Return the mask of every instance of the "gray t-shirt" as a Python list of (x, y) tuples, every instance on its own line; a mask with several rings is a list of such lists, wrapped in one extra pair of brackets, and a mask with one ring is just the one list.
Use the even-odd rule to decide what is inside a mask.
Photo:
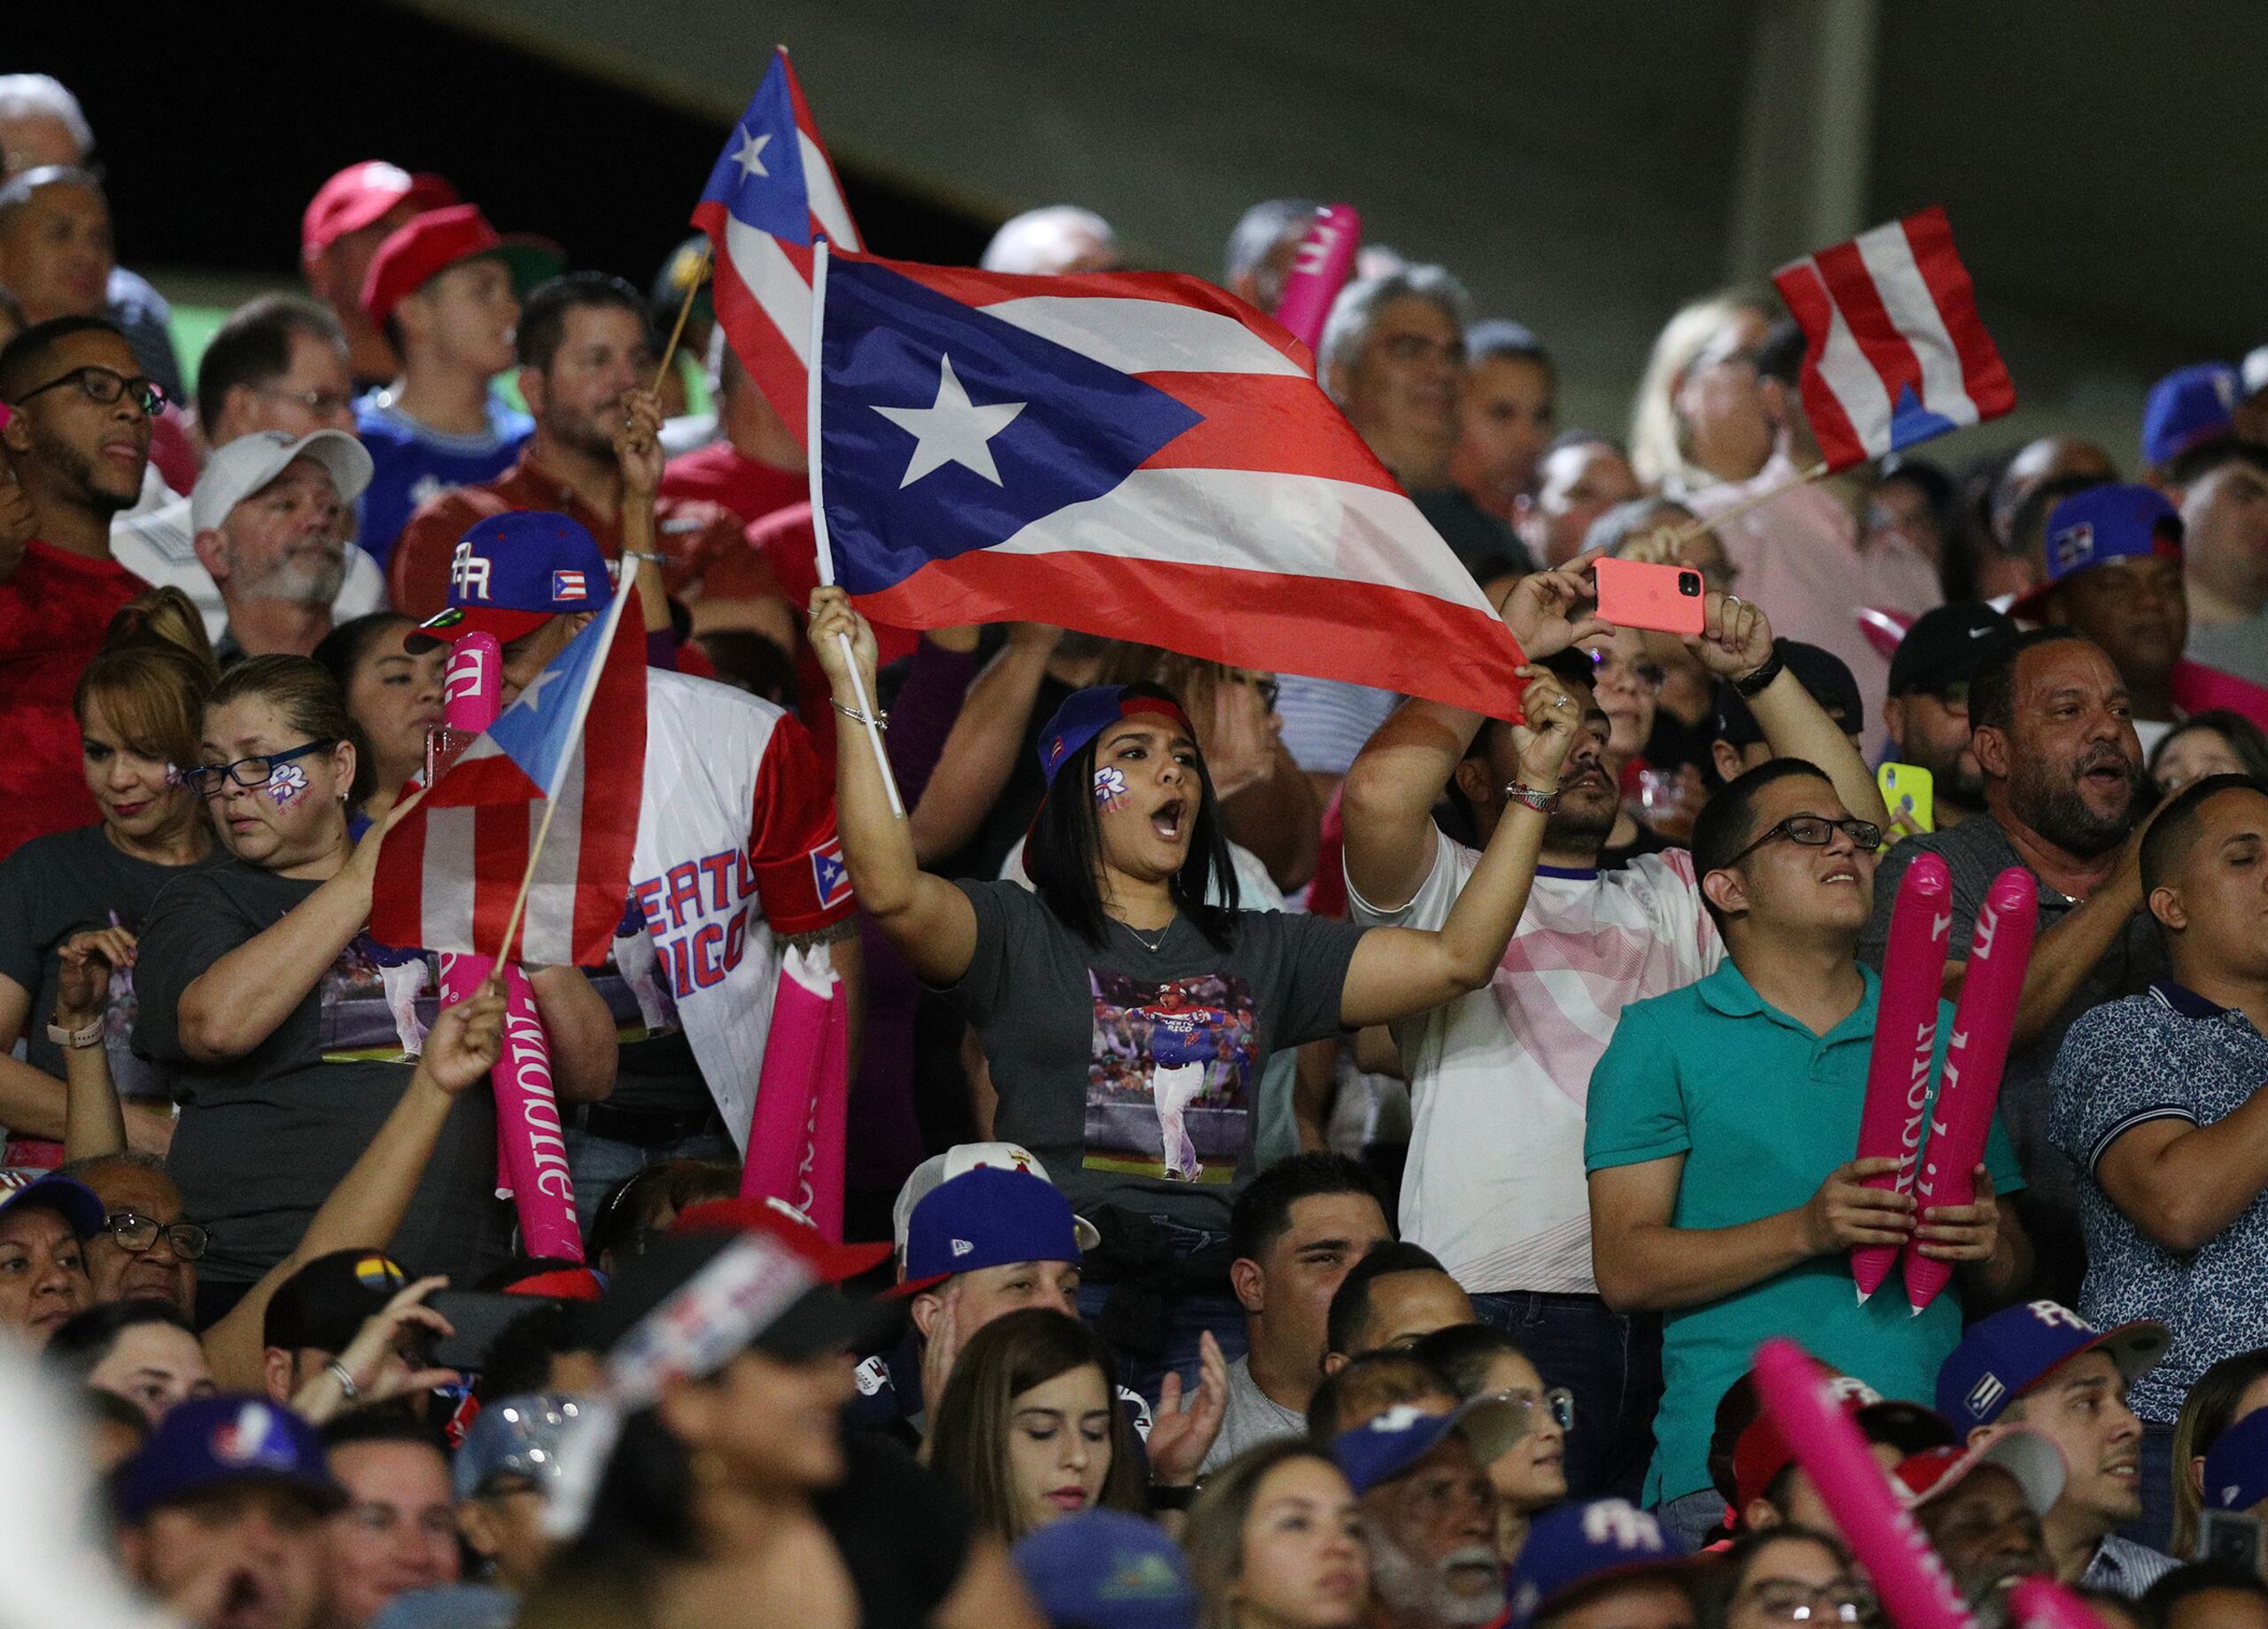
[(1209, 1230), (1225, 1231), (1232, 1191), (1252, 1175), (1252, 1112), (1261, 1074), (1272, 1052), (1338, 1033), (1343, 982), (1362, 929), (1345, 921), (1271, 911), (1238, 911), (1232, 949), (1217, 950), (1186, 917), (1176, 917), (1155, 948), (1115, 920), (1099, 950), (1059, 920), (1037, 896), (1014, 883), (962, 880), (977, 919), (977, 945), (967, 973), (946, 994), (978, 1033), (999, 1100), (993, 1134), (1031, 1149), (1082, 1214), (1111, 1203)]
[[(423, 954), (387, 951), (359, 934), (271, 1036), (244, 1056), (210, 1064), (192, 1060), (181, 1044), (176, 1017), (183, 991), (218, 959), (277, 922), (320, 887), (235, 862), (175, 880), (160, 894), (143, 928), (138, 974), (142, 999), (135, 1047), (166, 1071), (183, 1113), (167, 1161), (190, 1216), (214, 1236), (199, 1272), (217, 1282), (252, 1281), (296, 1247), (314, 1214), (368, 1145), (407, 1086), (414, 1069), (406, 1057), (435, 1016), (434, 982)], [(493, 1197), (497, 1160), (493, 1097), (485, 1081), (459, 1096), (391, 1250), (411, 1274), (446, 1273), (462, 1287), (509, 1257), (511, 1208)]]
[[(2079, 1214), (2080, 1174), (2051, 1136), (2052, 1071), (2066, 1032), (2085, 1012), (2102, 1003), (2142, 991), (2170, 971), (2161, 940), (2148, 914), (2138, 911), (2042, 1032), (2030, 1045), (2009, 1053), (1998, 1104), (2029, 1185), (2022, 1213), (2039, 1254), (2039, 1292), (2076, 1305), (2085, 1261)], [(2024, 864), (2004, 831), (1987, 817), (1977, 815), (1949, 829), (1903, 840), (1885, 857), (1876, 873), (1874, 911), (1860, 942), (1859, 958), (1879, 972), (1883, 966), (1892, 910), (1906, 868), (1919, 853), (1934, 851), (1947, 865), (1952, 888), (1951, 959), (1966, 960), (1977, 910), (1994, 879), (2004, 870)], [(2040, 881), (2038, 932), (2043, 935), (2068, 917), (2078, 903)]]
[(1302, 1437), (1307, 1433), (1304, 1416), (1277, 1402), (1266, 1394), (1251, 1377), (1248, 1355), (1239, 1357), (1229, 1366), (1227, 1401), (1221, 1431), (1200, 1469), (1207, 1476), (1243, 1452), (1272, 1441)]
[(2258, 685), (2268, 685), (2268, 610), (2241, 621), (2210, 627), (2191, 626), (2185, 653), (2190, 659)]

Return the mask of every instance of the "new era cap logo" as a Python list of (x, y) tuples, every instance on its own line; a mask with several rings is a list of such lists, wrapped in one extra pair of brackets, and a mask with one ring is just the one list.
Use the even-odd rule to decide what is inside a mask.
[(951, 1253), (956, 1258), (967, 1255), (973, 1253), (975, 1247), (973, 1242), (966, 1239), (956, 1237), (950, 1241)]
[(1979, 1379), (1964, 1400), (1964, 1406), (1971, 1415), (1981, 1418), (1990, 1416), (2006, 1393), (2006, 1385), (1989, 1371)]

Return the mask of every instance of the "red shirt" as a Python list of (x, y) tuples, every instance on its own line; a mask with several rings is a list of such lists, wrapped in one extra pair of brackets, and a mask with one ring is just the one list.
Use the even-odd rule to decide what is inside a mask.
[(805, 473), (780, 469), (743, 457), (728, 441), (719, 440), (668, 462), (659, 490), (664, 496), (706, 500), (733, 511), (744, 523), (753, 523), (787, 506), (809, 501), (809, 478)]
[[(751, 549), (765, 561), (781, 593), (798, 609), (806, 609), (819, 583), (816, 536), (807, 500), (781, 508), (747, 527), (747, 540)], [(831, 688), (807, 640), (799, 639), (795, 655), (797, 672), (797, 711), (825, 762), (831, 767), (834, 758), (836, 716), (829, 702)], [(879, 667), (911, 655), (919, 642), (920, 633), (874, 623)]]
[(92, 560), (33, 539), (13, 575), (0, 584), (0, 858), (31, 838), (92, 823), (100, 814), (84, 783), (80, 732), (71, 704), (79, 675), (100, 647), (110, 617), (149, 586), (107, 555)]

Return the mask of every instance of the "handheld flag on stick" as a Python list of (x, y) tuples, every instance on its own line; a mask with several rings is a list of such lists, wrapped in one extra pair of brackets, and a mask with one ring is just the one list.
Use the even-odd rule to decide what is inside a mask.
[(718, 322), (750, 378), (801, 441), (804, 438), (805, 363), (812, 318), (812, 244), (822, 237), (840, 250), (856, 251), (863, 245), (784, 47), (779, 49), (713, 168), (691, 219), (711, 240), (714, 263), (712, 298)]

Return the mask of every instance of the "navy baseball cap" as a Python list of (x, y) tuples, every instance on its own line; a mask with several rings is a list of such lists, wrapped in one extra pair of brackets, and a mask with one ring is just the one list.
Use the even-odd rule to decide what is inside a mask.
[(476, 1416), (452, 1458), (452, 1481), (458, 1500), (472, 1498), (495, 1476), (508, 1474), (523, 1477), (546, 1493), (561, 1475), (558, 1446), (570, 1423), (579, 1416), (586, 1405), (574, 1394), (564, 1392), (532, 1392), (508, 1396), (488, 1402)]
[(20, 1206), (47, 1207), (59, 1214), (77, 1237), (84, 1240), (105, 1230), (108, 1207), (89, 1187), (73, 1178), (47, 1172), (11, 1170), (0, 1173), (0, 1216)]
[(2156, 555), (2178, 561), (2182, 557), (2183, 526), (2175, 507), (2156, 489), (2135, 484), (2106, 484), (2082, 490), (2062, 500), (2050, 513), (2043, 534), (2047, 580), (2010, 605), (2010, 615), (2035, 621), (2042, 616), (2048, 594), (2055, 584), (2088, 569), (2122, 559)]
[(1039, 736), (1039, 752), (1045, 781), (1051, 787), (1063, 762), (1118, 719), (1149, 712), (1170, 720), (1195, 738), (1184, 711), (1169, 699), (1125, 686), (1091, 687), (1074, 693), (1060, 705)]
[(1015, 1544), (1012, 1562), (1050, 1624), (1087, 1629), (1196, 1629), (1200, 1602), (1179, 1546), (1154, 1523), (1122, 1511), (1098, 1508), (1037, 1530)]
[(2101, 1331), (2056, 1301), (2040, 1300), (2006, 1308), (1971, 1325), (1938, 1370), (1936, 1389), (1937, 1411), (1964, 1432), (1996, 1421), (2008, 1401), (2032, 1387), (2062, 1364), (2084, 1353), (2100, 1349), (2111, 1358), (2126, 1383), (2155, 1366), (2171, 1342), (2167, 1326), (2152, 1320), (2138, 1320)]
[(1039, 1261), (1081, 1261), (1080, 1234), (1068, 1200), (1045, 1179), (1017, 1168), (989, 1166), (970, 1169), (939, 1184), (915, 1206), (907, 1222), (903, 1281), (891, 1293), (905, 1296), (936, 1284), (954, 1275), (985, 1268)]
[(1331, 1455), (1358, 1495), (1403, 1475), (1454, 1431), (1467, 1439), (1479, 1463), (1487, 1465), (1526, 1435), (1530, 1427), (1529, 1409), (1500, 1394), (1482, 1394), (1446, 1413), (1429, 1413), (1412, 1404), (1399, 1404), (1332, 1439)]
[(2225, 1430), (2206, 1454), (2203, 1474), (2204, 1505), (2211, 1509), (2248, 1510), (2268, 1498), (2268, 1411), (2256, 1410)]
[[(1820, 706), (1836, 718), (1845, 733), (1863, 734), (1865, 727), (1864, 702), (1856, 681), (1847, 664), (1824, 648), (1782, 637), (1775, 641), (1775, 653)], [(1716, 735), (1736, 748), (1766, 739), (1749, 705), (1728, 681), (1720, 680), (1715, 688)]]
[(476, 632), (487, 632), (504, 644), (533, 632), (553, 616), (603, 609), (615, 590), (605, 556), (588, 531), (569, 516), (550, 511), (513, 511), (485, 517), (473, 525), (456, 544), (451, 561), (447, 609), (421, 623), (406, 639), (407, 648), (416, 651)]
[(2242, 393), (2238, 370), (2225, 362), (2210, 362), (2184, 367), (2161, 378), (2149, 391), (2144, 409), (2142, 450), (2146, 463), (2155, 466), (2168, 464), (2195, 446), (2234, 432), (2233, 411)]
[(345, 1490), (331, 1478), (322, 1438), (315, 1428), (293, 1412), (259, 1396), (222, 1394), (184, 1400), (167, 1412), (138, 1454), (123, 1463), (117, 1476), (115, 1500), (121, 1518), (140, 1523), (156, 1508), (190, 1499), (219, 1486), (263, 1482), (301, 1493), (318, 1511), (334, 1511), (348, 1502)]
[(1524, 1629), (1541, 1615), (1585, 1591), (1616, 1580), (1655, 1572), (1685, 1580), (1689, 1563), (1674, 1540), (1652, 1516), (1617, 1499), (1562, 1505), (1538, 1517), (1508, 1577), (1510, 1609), (1504, 1622), (1512, 1629)]

